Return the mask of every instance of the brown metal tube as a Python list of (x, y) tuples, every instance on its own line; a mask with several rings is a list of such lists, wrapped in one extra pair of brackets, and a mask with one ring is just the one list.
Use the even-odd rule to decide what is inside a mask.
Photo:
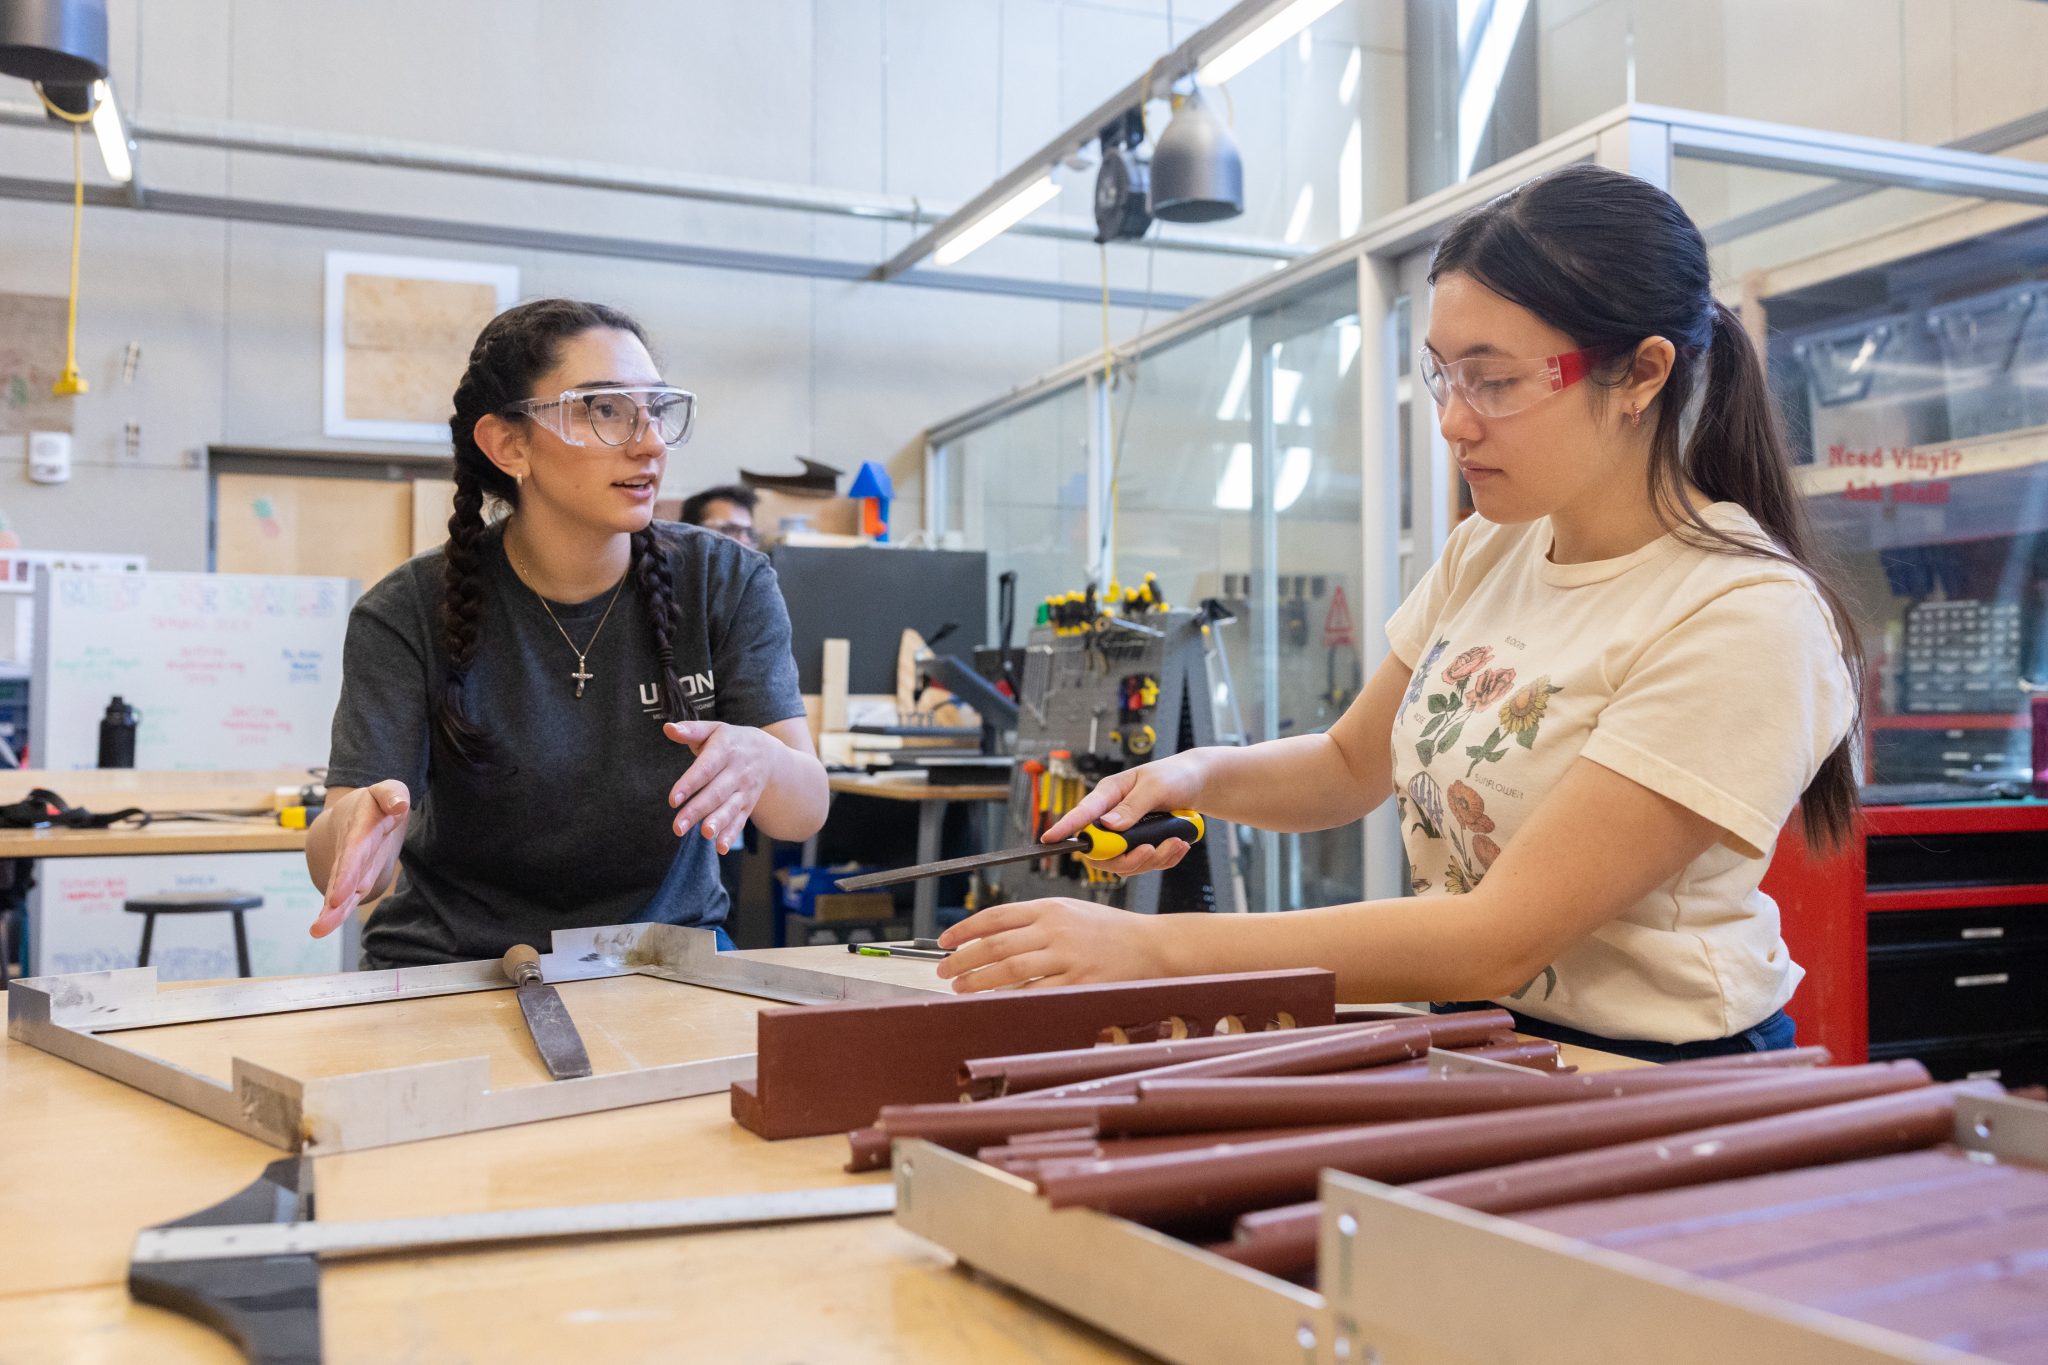
[(1246, 1212), (1237, 1219), (1233, 1240), (1207, 1246), (1207, 1251), (1287, 1280), (1305, 1280), (1316, 1268), (1322, 1211), (1320, 1200)]
[(1497, 1215), (1916, 1150), (1950, 1140), (1957, 1096), (2003, 1094), (1996, 1081), (1980, 1080), (1945, 1084), (1625, 1144), (1419, 1182), (1409, 1188), (1451, 1203)]
[(1334, 1124), (1305, 1127), (1281, 1126), (1207, 1133), (1167, 1134), (1110, 1141), (1101, 1140), (1003, 1146), (983, 1149), (975, 1155), (980, 1159), (1029, 1178), (1037, 1166), (1051, 1161), (1110, 1160), (1227, 1147), (1288, 1137), (1314, 1136), (1351, 1130), (1352, 1125)]
[(1089, 1098), (1134, 1094), (1139, 1084), (1152, 1079), (1321, 1074), (1367, 1068), (1398, 1060), (1425, 1056), (1431, 1045), (1431, 1032), (1420, 1020), (1366, 1026), (1351, 1032), (1279, 1043), (1260, 1049), (1209, 1057), (1031, 1092), (1025, 1096), (987, 1101), (990, 1106), (1058, 1098)]
[(852, 1154), (847, 1167), (849, 1171), (877, 1170), (889, 1164), (890, 1143), (897, 1138), (922, 1138), (956, 1151), (969, 1151), (1024, 1133), (1082, 1127), (1092, 1132), (1102, 1110), (1134, 1102), (1121, 1096), (1089, 1101), (1053, 1101), (999, 1107), (956, 1103), (883, 1106), (874, 1125), (848, 1133)]
[(1312, 1038), (1334, 1036), (1395, 1023), (1421, 1022), (1429, 1027), (1434, 1047), (1476, 1046), (1513, 1026), (1509, 1012), (1497, 1010), (1438, 1016), (1411, 1014), (1391, 1019), (1368, 1020), (1324, 1026), (1008, 1056), (969, 1060), (962, 1068), (962, 1083), (971, 1098), (1005, 1097), (1204, 1058), (1234, 1054)]
[(1267, 1126), (1391, 1122), (1613, 1098), (1726, 1083), (1724, 1076), (1710, 1072), (1667, 1072), (1657, 1067), (1569, 1076), (1496, 1077), (1465, 1074), (1440, 1077), (1410, 1074), (1392, 1078), (1347, 1075), (1223, 1080), (1160, 1080), (1141, 1083), (1134, 1103), (1101, 1109), (1096, 1119), (1097, 1131), (1105, 1138)]
[(1661, 1064), (1664, 1069), (1679, 1068), (1690, 1070), (1718, 1070), (1788, 1068), (1828, 1065), (1832, 1059), (1832, 1053), (1824, 1046), (1815, 1045), (1770, 1051), (1735, 1053), (1695, 1058)]
[(1313, 1138), (1284, 1138), (1229, 1148), (1109, 1161), (1049, 1163), (1036, 1180), (1052, 1207), (1087, 1206), (1140, 1221), (1172, 1222), (1300, 1201), (1314, 1194), (1319, 1173), (1324, 1168), (1400, 1183), (1867, 1097), (1928, 1084), (1927, 1071), (1916, 1062), (1896, 1062), (1853, 1068), (1780, 1072), (1660, 1094), (1648, 1094), (1551, 1107), (1538, 1123), (1519, 1110), (1386, 1124)]

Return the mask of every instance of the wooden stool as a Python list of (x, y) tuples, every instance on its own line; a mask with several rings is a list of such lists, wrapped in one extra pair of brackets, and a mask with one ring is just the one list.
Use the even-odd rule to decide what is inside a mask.
[(232, 914), (239, 977), (252, 977), (244, 916), (247, 911), (262, 907), (264, 902), (260, 895), (223, 891), (170, 893), (130, 898), (123, 903), (125, 912), (141, 914), (145, 917), (137, 966), (149, 965), (155, 917), (160, 914), (190, 914), (227, 912)]

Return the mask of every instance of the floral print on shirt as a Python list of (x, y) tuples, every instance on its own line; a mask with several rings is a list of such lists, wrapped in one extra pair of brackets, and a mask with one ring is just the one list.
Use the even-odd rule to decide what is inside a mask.
[[(1424, 768), (1459, 744), (1472, 718), (1498, 706), (1497, 724), (1485, 741), (1462, 749), (1470, 762), (1463, 776), (1470, 777), (1482, 763), (1497, 762), (1506, 756), (1509, 736), (1524, 749), (1532, 749), (1550, 697), (1564, 689), (1551, 684), (1547, 674), (1516, 688), (1517, 671), (1511, 667), (1489, 667), (1495, 655), (1491, 645), (1466, 648), (1440, 675), (1450, 689), (1427, 696), (1428, 719), (1415, 750)], [(1439, 640), (1415, 672), (1404, 706), (1404, 712), (1427, 690), (1430, 670), (1448, 647), (1448, 640)]]
[[(1442, 894), (1465, 894), (1478, 886), (1501, 852), (1494, 819), (1487, 814), (1483, 795), (1460, 778), (1446, 786), (1428, 770), (1434, 760), (1459, 746), (1473, 718), (1484, 717), (1495, 722), (1484, 741), (1462, 747), (1469, 762), (1462, 778), (1470, 778), (1482, 764), (1499, 762), (1509, 754), (1509, 742), (1533, 750), (1551, 697), (1564, 690), (1544, 674), (1517, 686), (1517, 669), (1496, 663), (1492, 646), (1476, 645), (1457, 654), (1438, 676), (1447, 689), (1430, 693), (1432, 671), (1450, 646), (1446, 638), (1433, 645), (1415, 671), (1403, 704), (1403, 717), (1426, 696), (1427, 717), (1415, 749), (1424, 770), (1414, 774), (1398, 801), (1413, 830), (1447, 845)], [(1541, 981), (1544, 1000), (1556, 992), (1556, 968), (1548, 966), (1509, 997), (1520, 1000)], [(1432, 889), (1428, 878), (1415, 878), (1410, 889), (1419, 895)]]

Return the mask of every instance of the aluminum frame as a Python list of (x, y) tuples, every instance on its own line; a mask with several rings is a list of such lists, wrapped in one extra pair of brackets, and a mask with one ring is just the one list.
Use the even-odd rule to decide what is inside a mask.
[[(235, 1056), (228, 1084), (99, 1036), (126, 1030), (512, 988), (496, 959), (394, 970), (261, 980), (163, 992), (151, 967), (22, 979), (8, 986), (8, 1036), (290, 1152), (357, 1150), (712, 1093), (755, 1075), (755, 1055), (746, 1053), (548, 1083), (493, 1089), (485, 1056), (301, 1080)], [(653, 923), (556, 930), (540, 963), (547, 983), (639, 975), (794, 1004), (928, 997), (943, 990), (884, 982), (719, 953), (712, 931)]]
[[(1377, 1182), (1325, 1171), (1316, 1292), (1262, 1273), (1152, 1229), (1087, 1208), (1051, 1209), (1030, 1182), (928, 1142), (905, 1140), (895, 1145), (896, 1221), (976, 1270), (1178, 1365), (1486, 1365), (1510, 1359), (1525, 1365), (1630, 1365), (1650, 1359), (1674, 1365), (1719, 1365), (1726, 1360), (1796, 1360), (1805, 1365), (1953, 1365), (1981, 1357), (1595, 1247), (1502, 1217), (1481, 1214)], [(2002, 1160), (2041, 1166), (2048, 1151), (2048, 1104), (2005, 1098), (1961, 1097), (1954, 1122), (1956, 1143)], [(1562, 1304), (1570, 1307), (1571, 1331), (1553, 1331)]]

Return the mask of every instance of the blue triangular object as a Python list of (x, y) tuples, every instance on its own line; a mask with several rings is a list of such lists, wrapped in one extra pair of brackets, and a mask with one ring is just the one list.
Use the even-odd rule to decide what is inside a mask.
[(861, 464), (847, 495), (854, 499), (870, 498), (893, 499), (893, 485), (888, 473), (880, 462), (868, 461)]

